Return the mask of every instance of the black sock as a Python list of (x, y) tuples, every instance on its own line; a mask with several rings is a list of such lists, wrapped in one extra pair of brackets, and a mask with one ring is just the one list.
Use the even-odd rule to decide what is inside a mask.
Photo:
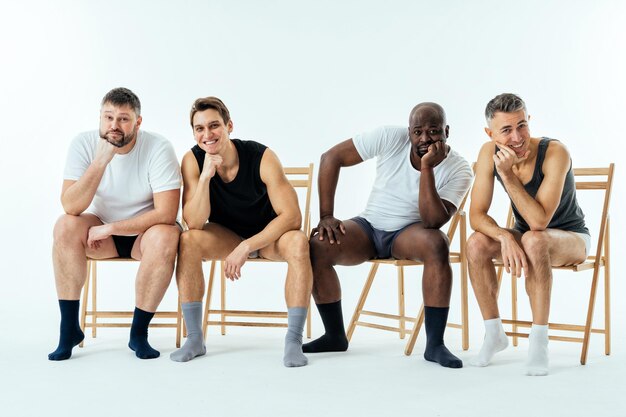
[(424, 358), (429, 361), (436, 362), (445, 367), (454, 368), (462, 368), (462, 361), (451, 353), (444, 344), (443, 336), (445, 331), (449, 309), (449, 307), (431, 307), (425, 306), (425, 328), (427, 335), (427, 342), (424, 354)]
[(320, 304), (316, 304), (318, 310), (322, 319), (325, 329), (325, 334), (319, 338), (302, 346), (304, 353), (332, 352), (337, 351), (346, 351), (348, 348), (348, 342), (345, 331), (341, 305), (341, 300), (333, 303)]
[(84, 338), (84, 334), (80, 328), (79, 321), (79, 300), (59, 300), (59, 304), (61, 315), (60, 334), (58, 348), (47, 356), (49, 360), (56, 360), (54, 361), (69, 359), (71, 356), (73, 347), (81, 343)]
[(135, 352), (136, 356), (141, 359), (151, 359), (160, 357), (160, 352), (152, 348), (148, 342), (148, 326), (155, 313), (147, 312), (136, 307), (134, 313), (130, 334), (129, 348)]

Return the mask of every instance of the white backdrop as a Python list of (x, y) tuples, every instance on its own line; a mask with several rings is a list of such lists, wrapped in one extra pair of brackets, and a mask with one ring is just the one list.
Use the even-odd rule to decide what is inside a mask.
[[(229, 106), (235, 127), (233, 137), (262, 141), (274, 149), (286, 166), (318, 162), (321, 152), (358, 132), (384, 124), (405, 124), (412, 105), (425, 100), (443, 104), (451, 127), (449, 143), (472, 162), (485, 139), (483, 109), (488, 100), (500, 92), (516, 92), (526, 100), (531, 116), (531, 133), (562, 139), (569, 147), (576, 167), (617, 164), (616, 186), (612, 203), (614, 272), (622, 267), (624, 212), (623, 122), (626, 64), (624, 51), (626, 3), (617, 1), (527, 1), (523, 2), (405, 1), (306, 1), (185, 1), (103, 1), (3, 1), (0, 5), (0, 119), (2, 196), (0, 318), (3, 328), (17, 321), (16, 310), (45, 314), (50, 325), (56, 327), (58, 317), (50, 257), (52, 224), (62, 211), (59, 198), (65, 154), (70, 141), (77, 132), (97, 128), (100, 98), (113, 87), (127, 86), (139, 95), (143, 106), (143, 128), (162, 133), (172, 141), (179, 157), (194, 144), (188, 121), (189, 106), (198, 96), (217, 95)], [(344, 218), (357, 214), (364, 206), (373, 178), (374, 165), (370, 162), (342, 172), (336, 203), (336, 216)], [(365, 268), (340, 269), (345, 297), (346, 316), (350, 313), (366, 272)], [(553, 304), (555, 310), (566, 305), (579, 291), (565, 284)], [(614, 308), (616, 337), (624, 323), (624, 306), (616, 302)], [(482, 334), (476, 307), (471, 304), (474, 334)], [(621, 300), (625, 284), (615, 279), (614, 300)], [(111, 298), (132, 295), (132, 287), (111, 291)], [(282, 299), (276, 285), (266, 281), (264, 289)], [(242, 302), (253, 300), (256, 292), (241, 292)], [(313, 224), (317, 223), (317, 195), (313, 201)], [(50, 349), (55, 338), (40, 341)], [(393, 308), (393, 295), (385, 301)], [(29, 314), (19, 320), (36, 320)], [(168, 298), (176, 294), (172, 285)]]

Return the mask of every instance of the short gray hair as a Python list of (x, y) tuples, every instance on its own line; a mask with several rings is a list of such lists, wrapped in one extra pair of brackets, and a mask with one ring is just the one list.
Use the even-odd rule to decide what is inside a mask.
[(503, 93), (490, 100), (485, 109), (485, 117), (488, 124), (489, 124), (497, 112), (511, 113), (523, 110), (526, 112), (526, 107), (524, 102), (521, 97), (511, 93)]

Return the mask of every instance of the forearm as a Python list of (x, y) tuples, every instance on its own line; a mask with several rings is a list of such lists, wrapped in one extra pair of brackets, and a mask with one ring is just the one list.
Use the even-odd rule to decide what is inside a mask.
[(61, 202), (65, 213), (72, 215), (79, 215), (87, 209), (91, 203), (99, 186), (107, 164), (102, 164), (94, 161), (77, 181), (64, 191), (61, 197)]
[(333, 156), (326, 153), (322, 155), (320, 162), (320, 168), (318, 176), (318, 188), (320, 215), (320, 219), (326, 216), (334, 216), (334, 199), (341, 166), (338, 160)]
[(482, 213), (477, 215), (475, 213), (474, 215), (470, 214), (470, 225), (472, 229), (485, 235), (497, 241), (501, 241), (505, 238), (512, 237), (512, 235), (510, 231), (504, 228), (501, 228), (492, 217), (485, 213)]
[(204, 225), (209, 217), (211, 211), (209, 185), (210, 179), (205, 179), (201, 178), (199, 181), (194, 194), (189, 201), (186, 202), (183, 209), (183, 217), (189, 229), (202, 229)]
[(537, 202), (533, 197), (529, 195), (520, 181), (516, 176), (512, 175), (511, 176), (501, 177), (505, 188), (509, 197), (521, 215), (533, 231), (534, 230), (542, 230), (546, 228), (550, 220), (547, 215), (542, 205)]
[(242, 244), (246, 246), (249, 253), (267, 246), (276, 241), (285, 233), (292, 230), (299, 230), (301, 227), (301, 216), (299, 211), (294, 213), (281, 213), (275, 218), (259, 233), (243, 241)]
[(434, 173), (432, 168), (427, 168), (421, 170), (419, 190), (419, 210), (422, 223), (427, 228), (437, 229), (444, 225), (450, 219), (450, 215), (442, 200), (437, 192), (434, 177)]
[(119, 235), (123, 236), (136, 235), (144, 232), (151, 227), (158, 224), (174, 225), (176, 221), (176, 212), (173, 210), (162, 210), (152, 209), (152, 210), (130, 219), (114, 222), (109, 224), (111, 233), (113, 235)]

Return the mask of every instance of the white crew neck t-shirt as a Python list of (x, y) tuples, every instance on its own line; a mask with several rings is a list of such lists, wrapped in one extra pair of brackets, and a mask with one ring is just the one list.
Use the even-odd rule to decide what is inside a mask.
[[(377, 157), (376, 168), (376, 177), (365, 210), (359, 215), (364, 218), (376, 229), (387, 231), (396, 231), (410, 224), (421, 221), (418, 200), (421, 173), (412, 166), (410, 160), (410, 142), (408, 127), (385, 126), (354, 136), (353, 142), (361, 158), (365, 160)], [(473, 175), (469, 163), (452, 148), (447, 156), (434, 170), (436, 190), (441, 198), (448, 201), (458, 208), (471, 185)]]
[[(121, 155), (116, 154), (106, 168), (93, 200), (86, 212), (93, 213), (105, 224), (133, 218), (154, 208), (153, 194), (180, 188), (181, 181), (179, 164), (174, 150), (170, 142), (160, 135), (139, 129), (135, 145), (129, 153)], [(79, 180), (95, 158), (98, 141), (101, 140), (98, 130), (81, 133), (73, 140), (69, 148), (64, 173), (64, 180)]]

